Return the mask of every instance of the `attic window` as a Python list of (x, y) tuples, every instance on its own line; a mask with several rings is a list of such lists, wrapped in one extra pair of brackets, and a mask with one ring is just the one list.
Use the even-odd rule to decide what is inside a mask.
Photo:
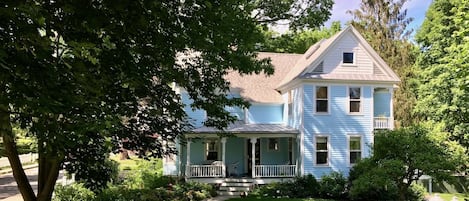
[(352, 52), (344, 52), (343, 55), (343, 64), (353, 64), (354, 62), (354, 53)]

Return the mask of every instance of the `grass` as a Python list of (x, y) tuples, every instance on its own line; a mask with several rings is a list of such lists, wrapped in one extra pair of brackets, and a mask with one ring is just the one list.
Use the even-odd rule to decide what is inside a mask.
[(279, 201), (334, 201), (332, 200), (327, 199), (311, 198), (306, 199), (296, 198), (278, 198), (280, 199), (264, 198), (260, 199), (256, 198), (231, 198), (233, 199), (228, 199), (228, 201), (268, 201), (272, 200)]
[(119, 163), (119, 169), (120, 171), (127, 170), (132, 170), (136, 168), (137, 166), (138, 161), (144, 160), (136, 157), (130, 157), (130, 159), (124, 160), (120, 160), (118, 154), (112, 154), (110, 158), (115, 161)]
[(469, 199), (469, 194), (455, 193), (436, 193), (434, 194), (438, 194), (440, 198), (441, 197), (444, 201), (451, 201), (454, 196), (456, 196), (457, 197), (459, 201), (464, 201), (464, 198)]

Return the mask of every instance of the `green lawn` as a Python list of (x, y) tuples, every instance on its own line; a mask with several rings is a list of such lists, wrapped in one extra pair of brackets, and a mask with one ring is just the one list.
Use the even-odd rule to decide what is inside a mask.
[(132, 170), (136, 168), (137, 164), (137, 162), (142, 160), (144, 159), (140, 159), (137, 157), (131, 157), (130, 159), (124, 160), (120, 160), (119, 158), (119, 154), (112, 154), (110, 158), (115, 161), (119, 163), (119, 169), (120, 171), (125, 170)]
[(455, 193), (449, 194), (451, 193), (434, 193), (437, 194), (445, 201), (451, 201), (454, 196), (456, 196), (457, 197), (459, 201), (464, 201), (464, 198), (469, 199), (469, 194), (467, 194)]
[(324, 199), (316, 199), (312, 198), (308, 199), (292, 198), (281, 198), (277, 199), (267, 198), (260, 199), (254, 198), (233, 198), (228, 200), (229, 201), (268, 201), (272, 200), (279, 201), (332, 201), (334, 200)]

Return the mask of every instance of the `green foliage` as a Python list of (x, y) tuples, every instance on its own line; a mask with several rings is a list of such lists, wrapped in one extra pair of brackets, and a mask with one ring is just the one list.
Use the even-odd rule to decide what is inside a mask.
[(96, 196), (94, 192), (85, 187), (86, 186), (82, 183), (74, 183), (66, 186), (58, 185), (55, 188), (55, 195), (53, 199), (51, 200), (56, 201), (87, 201), (94, 200)]
[(164, 187), (170, 183), (173, 182), (170, 177), (166, 177), (162, 176), (162, 159), (151, 159), (149, 160), (145, 160), (137, 161), (137, 165), (127, 176), (126, 181), (125, 179), (124, 184), (130, 188), (137, 189), (152, 189), (160, 187)]
[(322, 198), (339, 199), (345, 199), (348, 195), (347, 183), (347, 179), (344, 177), (342, 173), (336, 172), (332, 172), (331, 174), (322, 176), (320, 182), (320, 187), (319, 194)]
[[(432, 123), (441, 122), (443, 130), (450, 134), (452, 140), (457, 141), (466, 148), (466, 155), (469, 155), (469, 95), (469, 59), (467, 56), (469, 53), (469, 44), (467, 34), (469, 30), (467, 23), (469, 19), (469, 2), (465, 1), (451, 0), (434, 0), (428, 10), (425, 19), (416, 36), (416, 40), (422, 50), (418, 58), (418, 78), (419, 82), (418, 95), (418, 100), (415, 111), (425, 119)], [(466, 162), (466, 167), (469, 167), (469, 162)]]
[(260, 186), (256, 188), (248, 195), (249, 197), (264, 198), (280, 198), (284, 197), (295, 198), (302, 198), (319, 197), (319, 192), (320, 186), (315, 177), (310, 174), (301, 177), (297, 177), (292, 181), (288, 182), (276, 183), (272, 183)]
[(258, 50), (264, 52), (272, 52), (293, 53), (297, 53), (302, 54), (306, 52), (308, 48), (322, 39), (325, 39), (330, 37), (341, 30), (340, 21), (336, 21), (332, 23), (331, 28), (323, 28), (319, 30), (305, 30), (297, 32), (290, 32), (285, 34), (279, 35), (272, 31), (268, 30), (263, 32), (265, 38), (263, 43), (259, 44)]
[(415, 182), (413, 183), (412, 183), (409, 189), (409, 195), (408, 200), (419, 201), (423, 201), (425, 200), (425, 196), (427, 193), (427, 189), (423, 186), (422, 185)]
[(422, 127), (410, 127), (406, 128), (402, 128), (392, 131), (388, 130), (378, 131), (375, 134), (375, 142), (373, 145), (373, 154), (371, 158), (362, 160), (351, 169), (349, 178), (350, 188), (350, 197), (355, 200), (364, 200), (370, 197), (376, 199), (406, 200), (415, 197), (410, 190), (410, 185), (417, 180), (421, 176), (425, 174), (437, 179), (445, 179), (449, 178), (450, 173), (455, 170), (459, 161), (455, 161), (445, 149), (445, 147), (430, 138), (428, 130)]

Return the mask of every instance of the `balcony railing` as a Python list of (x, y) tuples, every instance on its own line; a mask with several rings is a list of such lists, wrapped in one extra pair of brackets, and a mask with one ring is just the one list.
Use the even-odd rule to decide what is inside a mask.
[(374, 120), (374, 129), (393, 129), (393, 119), (389, 117), (375, 117)]
[(189, 177), (224, 177), (224, 165), (190, 165), (189, 168)]
[(296, 176), (296, 165), (256, 165), (255, 168), (255, 177), (292, 177)]

